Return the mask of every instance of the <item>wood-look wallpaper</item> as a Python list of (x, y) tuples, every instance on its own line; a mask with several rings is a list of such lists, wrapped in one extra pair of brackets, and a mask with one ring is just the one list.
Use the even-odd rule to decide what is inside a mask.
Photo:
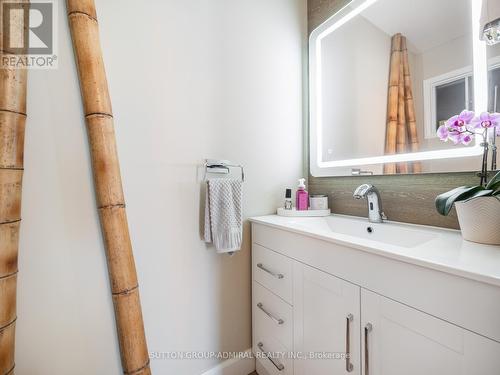
[(333, 15), (337, 11), (346, 4), (350, 2), (350, 0), (308, 0), (308, 27), (309, 33)]
[[(367, 204), (365, 200), (355, 200), (352, 196), (354, 189), (362, 183), (372, 183), (380, 190), (385, 212), (390, 220), (451, 228), (458, 228), (458, 222), (454, 211), (448, 217), (444, 217), (435, 212), (434, 201), (436, 195), (461, 185), (473, 185), (479, 182), (474, 173), (443, 173), (439, 174), (378, 176), (338, 177), (324, 177), (320, 178), (309, 176), (309, 193), (314, 194), (328, 194), (332, 211), (336, 213), (360, 216), (367, 216)], [(309, 33), (330, 17), (350, 0), (308, 0), (308, 27)]]

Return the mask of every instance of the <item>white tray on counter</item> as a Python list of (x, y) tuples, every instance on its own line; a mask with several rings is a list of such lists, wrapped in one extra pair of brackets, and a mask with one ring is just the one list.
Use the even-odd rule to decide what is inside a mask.
[(292, 217), (323, 217), (328, 216), (332, 213), (330, 209), (322, 210), (296, 210), (296, 207), (291, 210), (286, 210), (283, 208), (278, 208), (277, 211), (277, 215), (281, 216)]

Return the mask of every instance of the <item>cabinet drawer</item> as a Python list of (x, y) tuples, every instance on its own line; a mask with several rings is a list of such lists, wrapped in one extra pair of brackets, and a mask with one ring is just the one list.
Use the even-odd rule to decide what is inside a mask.
[[(293, 360), (290, 351), (286, 348), (276, 339), (263, 330), (258, 328), (254, 328), (254, 344), (253, 349), (258, 363), (257, 368), (262, 367), (264, 368), (266, 374), (271, 375), (293, 375)], [(269, 354), (269, 358), (265, 356)]]
[(277, 253), (254, 243), (253, 246), (252, 256), (253, 270), (253, 279), (258, 282), (290, 304), (292, 304), (292, 274), (293, 264), (291, 259)]
[(267, 333), (278, 340), (281, 344), (287, 348), (293, 348), (293, 315), (291, 306), (259, 284), (254, 281), (253, 286), (253, 320), (254, 328)]

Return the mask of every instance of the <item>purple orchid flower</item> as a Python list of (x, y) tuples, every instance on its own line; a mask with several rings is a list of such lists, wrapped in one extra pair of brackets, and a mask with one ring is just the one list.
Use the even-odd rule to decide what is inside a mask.
[(472, 141), (473, 140), (473, 136), (469, 134), (465, 133), (454, 132), (450, 132), (448, 136), (448, 140), (449, 139), (456, 145), (461, 144), (465, 145), (469, 145)]
[(443, 141), (447, 141), (449, 136), (449, 131), (447, 126), (446, 125), (442, 125), (438, 128), (437, 133), (437, 134), (440, 140)]
[(463, 143), (464, 144), (469, 144), (472, 140), (472, 138), (467, 136), (462, 133), (467, 131), (469, 126), (474, 118), (474, 112), (466, 110), (464, 110), (458, 115), (456, 115), (447, 120), (446, 123), (438, 128), (437, 133), (438, 137), (443, 141), (447, 141), (449, 139), (455, 144)]
[(448, 128), (455, 129), (460, 131), (464, 130), (463, 128), (467, 125), (471, 123), (471, 122), (474, 118), (474, 112), (472, 111), (464, 110), (458, 115), (456, 115), (452, 117), (446, 121), (446, 125)]
[(461, 142), (462, 144), (467, 146), (468, 145), (473, 141), (473, 136), (469, 134), (463, 134), (461, 140)]
[(498, 113), (493, 113), (483, 112), (479, 117), (475, 117), (472, 121), (471, 124), (474, 129), (487, 129), (493, 127), (498, 127), (500, 124), (500, 114)]

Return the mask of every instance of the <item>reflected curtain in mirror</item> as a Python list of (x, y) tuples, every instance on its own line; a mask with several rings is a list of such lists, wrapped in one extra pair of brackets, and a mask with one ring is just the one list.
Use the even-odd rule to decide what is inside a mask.
[[(400, 153), (415, 152), (419, 150), (419, 145), (415, 112), (415, 107), (413, 99), (411, 76), (408, 57), (406, 38), (399, 33), (393, 36), (391, 42), (391, 52), (388, 91), (388, 99), (385, 155)], [(421, 173), (421, 166), (420, 162), (414, 162), (406, 163), (390, 163), (384, 165), (384, 174), (392, 174)]]

